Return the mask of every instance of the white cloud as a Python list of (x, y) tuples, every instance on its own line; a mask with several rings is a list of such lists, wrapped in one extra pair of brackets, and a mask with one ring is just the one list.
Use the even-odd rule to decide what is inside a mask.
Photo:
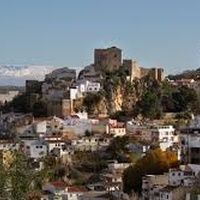
[(28, 66), (0, 66), (0, 85), (24, 85), (25, 81), (26, 80), (28, 79), (41, 80), (39, 81), (44, 80), (45, 75), (49, 73), (56, 68), (52, 66), (44, 66), (34, 65), (30, 65)]

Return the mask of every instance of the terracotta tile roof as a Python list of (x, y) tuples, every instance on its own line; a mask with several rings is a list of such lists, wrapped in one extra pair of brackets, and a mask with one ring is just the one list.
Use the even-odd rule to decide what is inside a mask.
[(68, 187), (67, 188), (68, 192), (71, 193), (83, 193), (88, 191), (85, 187), (81, 187), (72, 186)]
[(79, 119), (81, 118), (77, 115), (70, 115), (71, 118), (75, 119)]
[(66, 132), (67, 133), (63, 133), (62, 139), (65, 140), (71, 140), (78, 139), (78, 138), (74, 133)]
[(67, 185), (63, 182), (59, 181), (54, 181), (52, 182), (48, 183), (52, 185), (57, 189), (65, 189)]
[(50, 144), (57, 143), (65, 143), (65, 141), (63, 140), (46, 140), (44, 141)]

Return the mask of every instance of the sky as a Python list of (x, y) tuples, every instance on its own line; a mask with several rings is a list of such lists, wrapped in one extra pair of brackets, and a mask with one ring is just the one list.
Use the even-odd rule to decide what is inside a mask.
[(66, 67), (78, 69), (93, 63), (93, 53), (95, 48), (106, 48), (112, 46), (116, 46), (122, 49), (124, 59), (135, 59), (142, 67), (163, 67), (166, 74), (172, 74), (179, 73), (186, 70), (200, 68), (200, 0), (103, 0), (0, 0), (0, 65), (49, 65), (59, 67)]

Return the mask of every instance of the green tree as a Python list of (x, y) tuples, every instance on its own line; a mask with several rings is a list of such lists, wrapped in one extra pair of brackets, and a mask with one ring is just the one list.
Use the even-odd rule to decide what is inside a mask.
[(94, 110), (98, 103), (99, 104), (103, 98), (103, 96), (102, 92), (97, 92), (99, 93), (88, 93), (85, 97), (83, 101), (83, 105), (86, 109), (87, 112), (91, 114), (93, 114)]
[(33, 107), (33, 115), (36, 117), (46, 117), (47, 115), (47, 107), (46, 103), (42, 101), (39, 101), (35, 103)]
[(10, 199), (13, 200), (21, 200), (26, 199), (28, 193), (30, 188), (30, 185), (32, 181), (32, 175), (27, 167), (27, 163), (25, 157), (20, 153), (16, 152), (14, 153), (13, 154), (13, 159), (11, 163), (10, 167), (8, 170), (9, 175), (10, 191)]
[(107, 149), (107, 151), (111, 156), (112, 159), (118, 159), (116, 160), (121, 161), (126, 160), (126, 156), (129, 152), (128, 151), (127, 145), (129, 144), (129, 137), (127, 136), (119, 137), (120, 136), (113, 138), (113, 139)]
[(153, 92), (148, 90), (146, 90), (143, 94), (140, 100), (137, 102), (136, 107), (138, 113), (136, 114), (140, 114), (141, 113), (143, 117), (152, 119), (159, 118), (161, 117), (162, 113), (162, 108), (160, 104), (160, 100), (158, 96)]
[(10, 108), (11, 108), (16, 111), (25, 113), (28, 112), (29, 112), (28, 99), (27, 95), (28, 94), (24, 93), (22, 94), (21, 94), (15, 97), (9, 104)]
[(101, 172), (101, 170), (105, 169), (107, 167), (107, 163), (106, 162), (101, 156), (98, 152), (93, 152), (89, 151), (85, 152), (80, 151), (76, 151), (73, 158), (73, 161), (76, 168), (82, 171), (97, 173)]
[(7, 173), (3, 165), (3, 163), (0, 163), (0, 199), (2, 199), (6, 198), (7, 194), (8, 196), (7, 191), (7, 186), (8, 188), (7, 181)]
[(175, 106), (176, 112), (183, 112), (188, 110), (195, 111), (199, 111), (199, 104), (197, 95), (194, 89), (189, 88), (185, 86), (183, 86), (176, 91), (177, 92), (172, 93), (172, 97), (175, 103)]

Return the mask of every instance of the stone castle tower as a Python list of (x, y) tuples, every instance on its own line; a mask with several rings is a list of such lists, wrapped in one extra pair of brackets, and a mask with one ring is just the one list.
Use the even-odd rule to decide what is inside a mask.
[(109, 71), (111, 72), (119, 69), (122, 64), (122, 53), (121, 49), (120, 49), (116, 47), (109, 47), (111, 48), (103, 49), (95, 49), (94, 54), (94, 65), (96, 70), (105, 71)]

